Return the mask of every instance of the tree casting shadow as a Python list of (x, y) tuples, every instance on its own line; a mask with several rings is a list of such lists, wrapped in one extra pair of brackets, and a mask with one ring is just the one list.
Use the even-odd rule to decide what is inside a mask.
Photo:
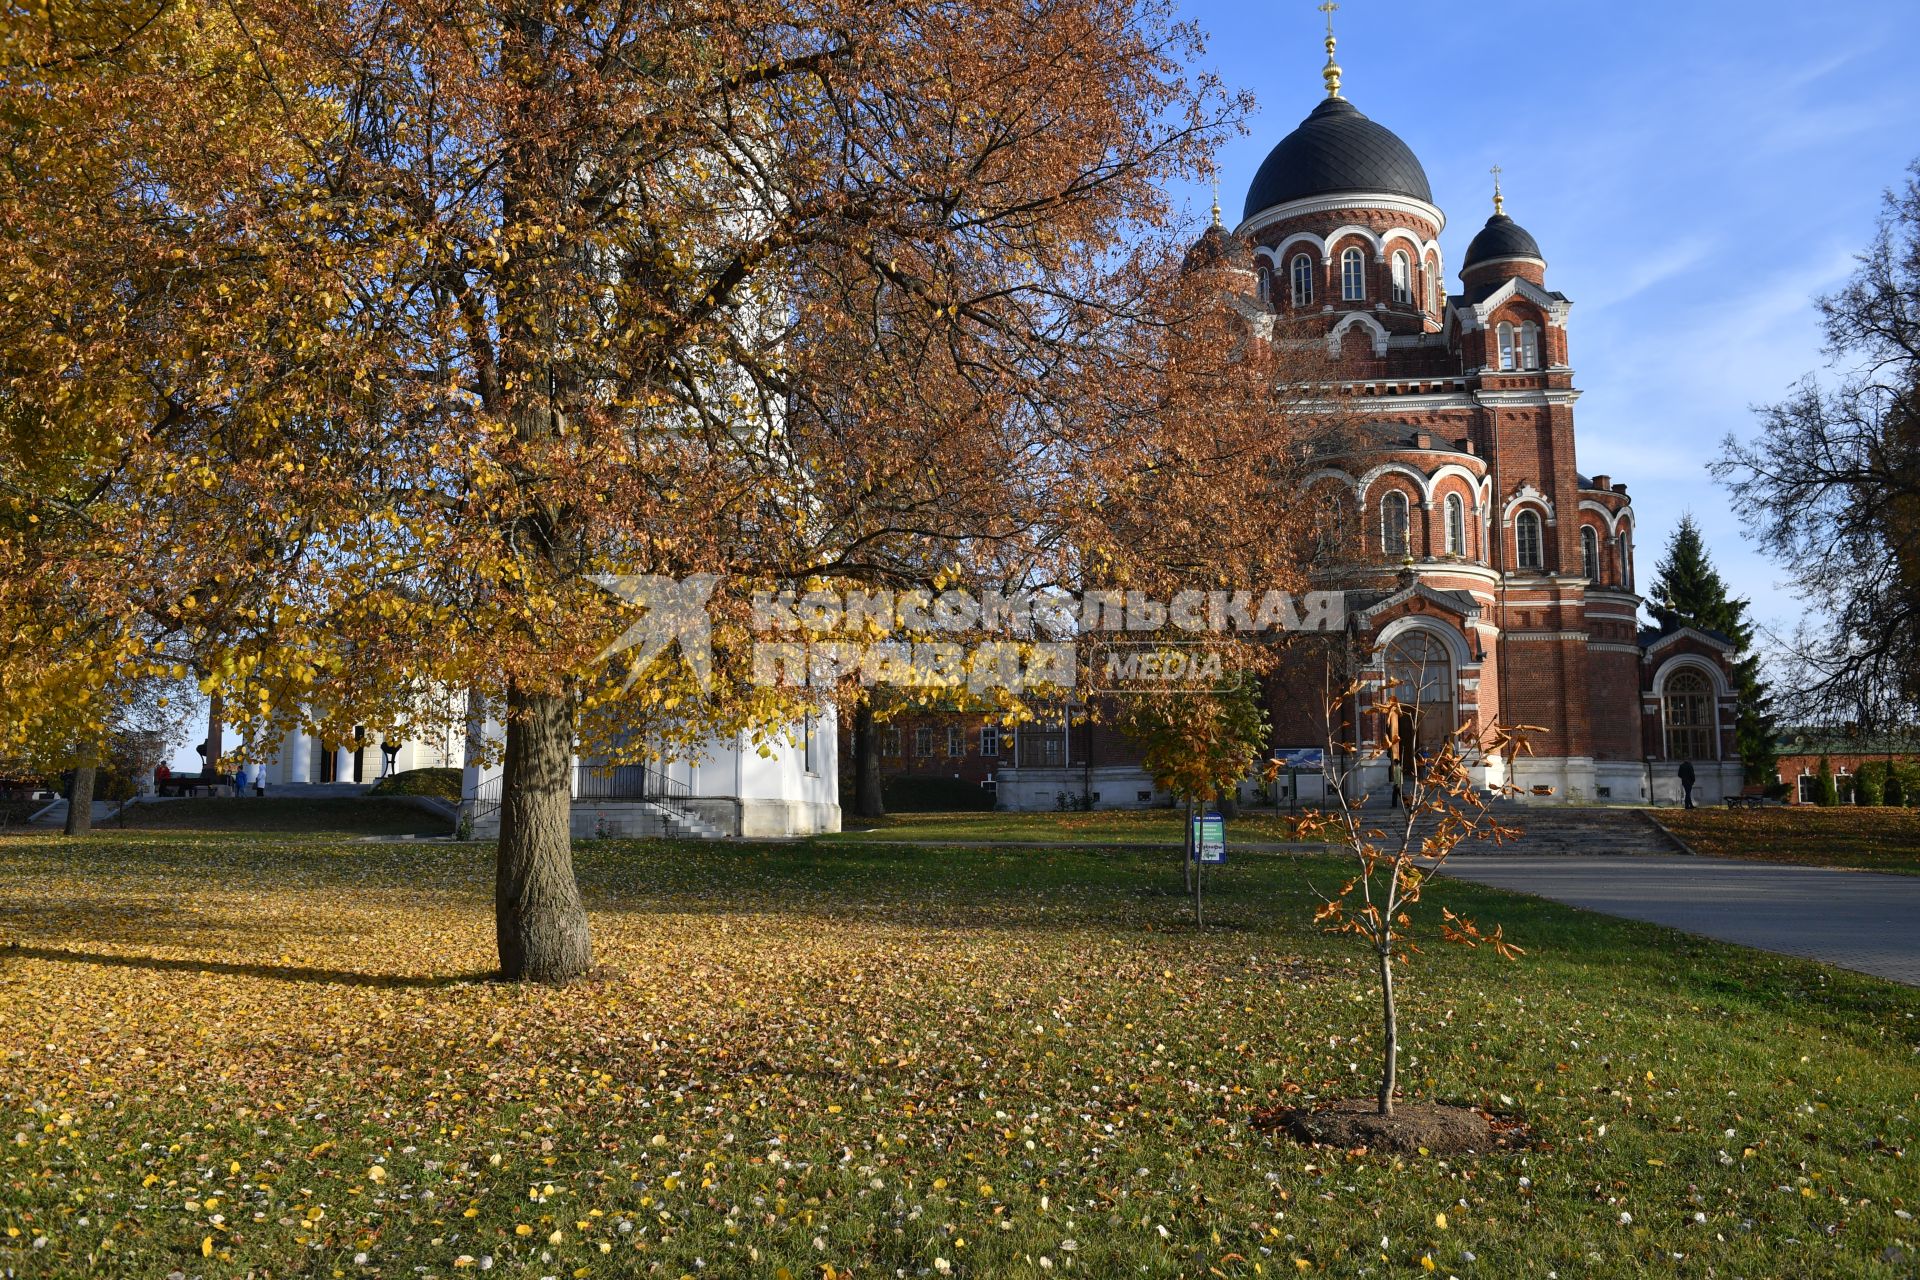
[(159, 972), (186, 972), (255, 977), (281, 981), (394, 989), (442, 989), (460, 985), (495, 981), (498, 975), (490, 971), (456, 975), (434, 976), (383, 975), (344, 970), (129, 955), (16, 945), (0, 950), (0, 957), (142, 969)]

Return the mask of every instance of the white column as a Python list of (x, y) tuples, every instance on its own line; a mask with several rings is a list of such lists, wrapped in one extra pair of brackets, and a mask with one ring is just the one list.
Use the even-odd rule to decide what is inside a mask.
[(286, 782), (295, 785), (308, 785), (312, 779), (313, 748), (311, 739), (303, 726), (296, 726), (286, 738), (284, 748), (287, 753)]
[(467, 696), (462, 761), (462, 797), (464, 802), (472, 802), (477, 796), (481, 773), (481, 765), (486, 747), (486, 726), (478, 693), (470, 690)]
[(353, 751), (345, 746), (339, 746), (335, 752), (334, 781), (339, 782), (352, 782)]

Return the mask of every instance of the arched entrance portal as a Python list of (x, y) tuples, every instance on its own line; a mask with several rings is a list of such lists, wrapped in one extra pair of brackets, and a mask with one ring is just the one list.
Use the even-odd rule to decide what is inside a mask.
[(1444, 640), (1428, 627), (1414, 627), (1393, 638), (1386, 647), (1384, 667), (1391, 694), (1404, 704), (1398, 737), (1403, 767), (1411, 773), (1416, 752), (1434, 754), (1460, 726), (1456, 698), (1457, 682), (1452, 660)]

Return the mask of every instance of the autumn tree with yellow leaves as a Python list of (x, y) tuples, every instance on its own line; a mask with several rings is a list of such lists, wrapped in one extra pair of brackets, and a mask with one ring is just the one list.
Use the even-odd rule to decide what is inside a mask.
[[(1184, 70), (1199, 41), (1164, 1), (898, 6), (827, 0), (672, 5), (254, 0), (199, 6), (56, 4), (8, 16), (1, 104), (12, 136), (0, 194), (0, 378), (9, 435), (0, 473), (8, 583), (0, 608), (29, 663), (1, 689), (9, 707), (78, 708), (133, 664), (194, 672), (255, 742), (299, 719), (323, 733), (366, 722), (406, 729), (445, 711), (434, 691), (469, 690), (506, 723), (496, 914), (503, 975), (557, 981), (589, 968), (589, 929), (569, 858), (570, 765), (577, 741), (616, 750), (742, 731), (767, 739), (806, 707), (809, 695), (749, 679), (747, 598), (754, 587), (790, 583), (1109, 579), (1149, 587), (1199, 563), (1249, 568), (1290, 508), (1255, 396), (1215, 415), (1169, 413), (1170, 339), (1180, 328), (1164, 182), (1195, 171), (1246, 105)], [(669, 657), (634, 682), (605, 646), (632, 619), (598, 577), (715, 575), (712, 679)], [(1234, 343), (1217, 344), (1217, 378), (1268, 378)], [(1202, 485), (1212, 503), (1202, 519), (1186, 503)]]

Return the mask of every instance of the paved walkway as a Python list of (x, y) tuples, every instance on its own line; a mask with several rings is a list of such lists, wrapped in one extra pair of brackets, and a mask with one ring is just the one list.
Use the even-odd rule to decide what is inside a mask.
[(1702, 857), (1456, 856), (1447, 861), (1445, 874), (1495, 887), (1527, 893), (1594, 911), (1664, 925), (1690, 933), (1788, 955), (1797, 956), (1920, 987), (1920, 876), (1880, 874)]

